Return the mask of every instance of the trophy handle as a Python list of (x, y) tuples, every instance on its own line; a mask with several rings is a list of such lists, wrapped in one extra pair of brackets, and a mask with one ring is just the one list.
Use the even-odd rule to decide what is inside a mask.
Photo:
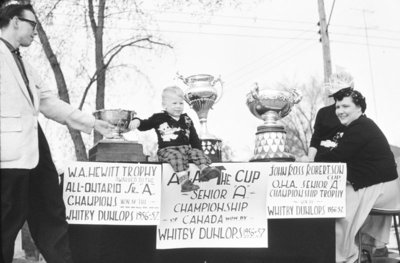
[(292, 105), (289, 104), (285, 106), (279, 113), (279, 117), (282, 118), (286, 116), (290, 113), (292, 109)]
[(300, 102), (302, 98), (302, 94), (295, 88), (292, 88), (290, 91), (292, 95), (292, 104), (296, 104)]
[(250, 92), (250, 93), (254, 100), (258, 100), (259, 98), (259, 86), (257, 82), (255, 82), (254, 85), (253, 89)]
[(176, 74), (178, 79), (182, 80), (184, 84), (188, 85), (188, 81), (186, 77), (185, 79), (178, 71)]
[(131, 111), (130, 117), (130, 121), (132, 121), (135, 117), (137, 113), (135, 111)]
[(211, 86), (212, 84), (213, 88), (218, 81), (219, 85), (218, 84), (216, 88), (217, 94), (217, 98), (215, 102), (213, 103), (217, 103), (221, 98), (223, 93), (223, 83), (220, 77), (220, 75), (218, 78), (212, 81)]

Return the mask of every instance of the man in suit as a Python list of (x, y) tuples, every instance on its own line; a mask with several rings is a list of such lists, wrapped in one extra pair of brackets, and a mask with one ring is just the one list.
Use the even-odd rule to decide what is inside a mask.
[(19, 54), (19, 46), (28, 47), (32, 42), (36, 34), (35, 29), (36, 23), (34, 11), (31, 5), (22, 5), (12, 4), (0, 9), (0, 27), (1, 31), (0, 44), (0, 136), (1, 160), (0, 166), (1, 190), (1, 230), (2, 262), (9, 263), (13, 261), (14, 245), (17, 234), (27, 219), (33, 240), (48, 263), (68, 263), (72, 262), (67, 232), (68, 225), (65, 218), (65, 207), (62, 197), (62, 190), (59, 185), (58, 175), (45, 137), (38, 122), (39, 112), (43, 113), (46, 117), (84, 132), (89, 133), (94, 129), (104, 135), (111, 133), (113, 126), (105, 121), (97, 120), (90, 114), (86, 114), (57, 98), (54, 92), (46, 88), (33, 69)]

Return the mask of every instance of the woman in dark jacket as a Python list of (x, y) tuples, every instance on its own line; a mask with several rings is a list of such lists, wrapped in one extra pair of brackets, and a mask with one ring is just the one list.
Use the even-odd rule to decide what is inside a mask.
[(368, 234), (371, 233), (364, 224), (371, 209), (375, 207), (390, 209), (396, 209), (400, 208), (400, 189), (396, 165), (393, 154), (390, 149), (387, 139), (377, 125), (363, 114), (366, 108), (366, 104), (365, 99), (360, 92), (354, 90), (350, 90), (335, 97), (336, 105), (336, 114), (341, 122), (345, 127), (342, 132), (338, 133), (336, 137), (337, 142), (337, 146), (330, 151), (317, 155), (314, 161), (321, 162), (347, 162), (346, 208), (346, 217), (336, 220), (336, 262), (354, 262), (358, 257), (358, 250), (355, 238), (359, 230)]

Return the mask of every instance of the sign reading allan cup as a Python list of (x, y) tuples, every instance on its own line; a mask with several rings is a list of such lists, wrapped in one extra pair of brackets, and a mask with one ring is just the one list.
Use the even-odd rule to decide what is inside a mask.
[(222, 141), (208, 131), (207, 122), (208, 113), (214, 104), (218, 102), (222, 95), (223, 84), (220, 78), (215, 79), (214, 76), (207, 74), (199, 74), (190, 76), (186, 78), (178, 74), (178, 78), (182, 80), (188, 87), (185, 91), (185, 100), (197, 114), (199, 118), (200, 124), (199, 136), (202, 142), (203, 151), (210, 157), (213, 162), (221, 162), (221, 147)]
[(119, 109), (102, 109), (104, 110), (99, 110), (93, 113), (96, 119), (102, 120), (106, 121), (115, 126), (115, 127), (111, 135), (99, 141), (93, 148), (89, 150), (89, 161), (122, 162), (142, 162), (147, 161), (147, 157), (143, 153), (143, 146), (137, 142), (133, 141), (127, 141), (121, 134), (130, 131), (128, 129), (130, 122), (136, 114), (135, 111)]
[(264, 163), (218, 163), (223, 167), (219, 179), (205, 182), (198, 182), (200, 171), (194, 164), (190, 164), (189, 172), (194, 181), (200, 185), (200, 189), (191, 192), (181, 193), (177, 176), (169, 164), (163, 164), (163, 173), (161, 187), (161, 208), (160, 223), (157, 228), (157, 249), (208, 247), (212, 248), (223, 247), (254, 247), (259, 248), (268, 247), (268, 226), (266, 208), (266, 187), (268, 178), (267, 174), (268, 168)]
[(247, 95), (246, 103), (251, 113), (258, 118), (264, 121), (263, 125), (258, 126), (256, 136), (254, 155), (251, 161), (294, 161), (295, 159), (292, 154), (285, 152), (285, 148), (286, 132), (284, 126), (278, 121), (289, 114), (293, 106), (301, 101), (301, 95), (294, 89), (284, 90), (286, 89), (270, 88), (259, 89), (259, 87), (256, 83), (255, 86)]

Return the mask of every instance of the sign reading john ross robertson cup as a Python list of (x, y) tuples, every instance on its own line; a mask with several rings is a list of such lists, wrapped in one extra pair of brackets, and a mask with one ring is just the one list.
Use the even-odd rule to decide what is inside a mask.
[(266, 193), (268, 218), (333, 218), (344, 217), (346, 214), (346, 163), (281, 163), (270, 163)]
[(161, 165), (157, 164), (139, 164), (117, 163), (85, 162), (74, 162), (69, 164), (65, 167), (63, 188), (67, 219), (70, 224), (92, 224), (115, 225), (158, 225), (160, 218), (161, 174)]

